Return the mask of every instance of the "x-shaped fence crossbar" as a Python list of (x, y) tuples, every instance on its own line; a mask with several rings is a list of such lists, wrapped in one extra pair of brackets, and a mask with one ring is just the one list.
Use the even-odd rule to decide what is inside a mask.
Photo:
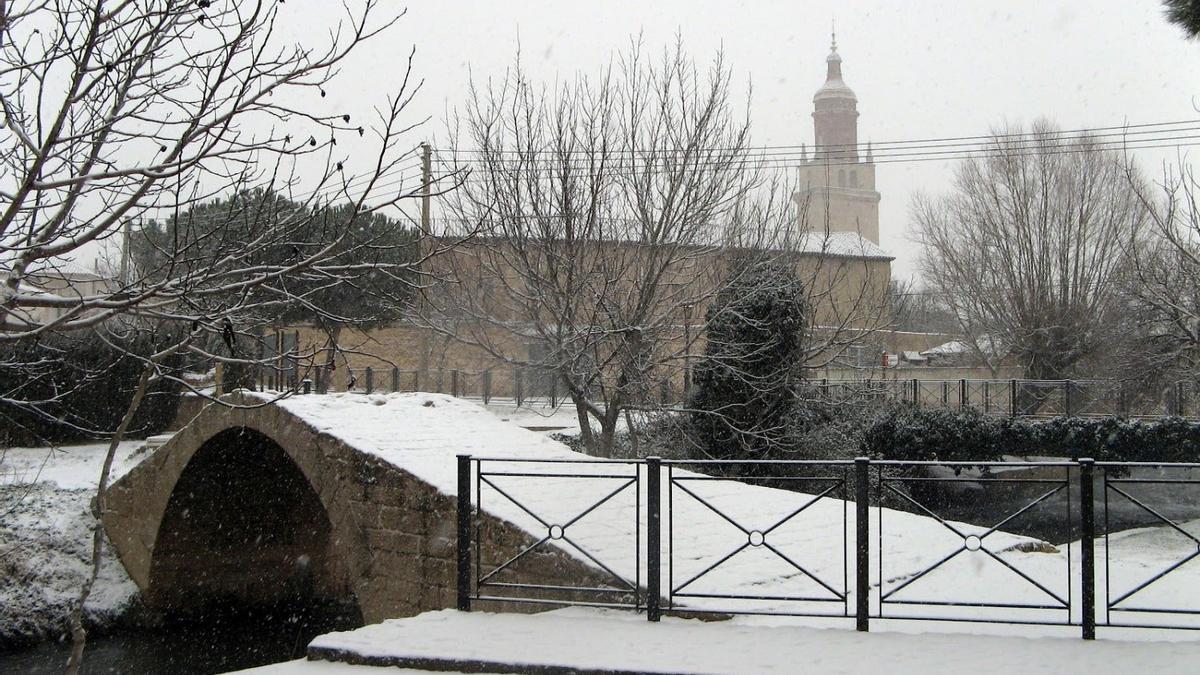
[[(458, 457), (457, 580), (459, 609), (470, 610), (473, 601), (617, 607), (645, 610), (650, 621), (657, 621), (663, 611), (718, 614), (745, 613), (854, 617), (859, 630), (869, 630), (870, 619), (965, 621), (1079, 626), (1083, 638), (1094, 640), (1097, 622), (1096, 478), (1102, 490), (1104, 560), (1103, 627), (1196, 628), (1200, 626), (1113, 622), (1114, 612), (1200, 616), (1200, 609), (1134, 605), (1131, 600), (1200, 556), (1200, 537), (1132, 491), (1133, 485), (1199, 485), (1200, 464), (1097, 463), (1089, 459), (1055, 462), (963, 462), (875, 461), (862, 457), (851, 461), (685, 460), (598, 460)], [(1196, 548), (1119, 594), (1113, 592), (1110, 498), (1124, 500)], [(1061, 498), (1064, 532), (1079, 542), (1065, 546), (1065, 593), (1004, 555), (1013, 545), (990, 544), (1017, 520), (1038, 509), (1054, 511)], [(885, 501), (899, 502), (908, 512), (926, 516), (955, 538), (933, 563), (891, 579), (886, 574)], [(1031, 488), (1031, 492), (990, 526), (966, 524), (938, 513), (912, 486), (949, 482), (978, 482)], [(974, 553), (1006, 570), (1013, 586), (1033, 590), (1033, 601), (908, 596), (946, 573), (951, 562)], [(703, 491), (700, 485), (741, 480), (728, 474), (739, 465), (761, 485), (817, 485), (770, 518), (760, 513), (736, 513)], [(824, 567), (808, 562), (800, 541), (784, 535), (782, 530), (821, 503), (841, 503), (841, 581), (831, 580), (828, 568), (839, 561), (823, 560)], [(739, 553), (762, 550), (791, 570), (778, 578), (808, 580), (811, 590), (799, 593), (751, 590), (762, 581), (738, 579), (733, 587), (721, 588), (721, 574), (739, 564)], [(527, 524), (505, 523), (526, 536), (501, 562), (483, 560), (484, 490)], [(581, 573), (590, 583), (545, 583), (521, 576), (516, 566), (543, 550), (574, 558), (593, 572)], [(574, 534), (580, 524), (606, 517), (603, 507), (633, 493), (632, 523), (606, 525), (609, 535), (629, 542), (597, 549)], [(563, 502), (530, 500), (529, 494), (545, 497), (549, 480), (564, 481), (578, 498), (577, 480), (609, 484), (566, 517), (551, 517), (541, 506)], [(703, 550), (687, 550), (698, 544), (678, 535), (692, 523), (678, 522), (684, 513), (713, 515), (732, 528), (733, 543), (717, 549), (712, 531)], [(967, 608), (975, 614), (953, 616), (903, 612), (920, 606)], [(618, 549), (633, 552), (632, 575), (620, 572), (611, 558)], [(706, 600), (769, 603), (764, 610), (713, 607)], [(1130, 475), (1146, 467), (1189, 472), (1182, 478)], [(677, 562), (697, 561), (699, 569), (690, 569), (676, 582)], [(529, 481), (535, 491), (526, 494), (512, 487), (519, 478)], [(842, 605), (839, 613), (828, 612), (829, 603)], [(832, 513), (825, 509), (817, 517), (828, 521)], [(1014, 469), (1030, 470), (1029, 474), (1005, 474)], [(538, 463), (554, 467), (523, 470)], [(718, 588), (699, 588), (708, 579)], [(825, 603), (819, 611), (806, 603)], [(988, 610), (1020, 614), (984, 614)], [(504, 581), (506, 571), (518, 580)], [(804, 473), (819, 465), (824, 471)]]

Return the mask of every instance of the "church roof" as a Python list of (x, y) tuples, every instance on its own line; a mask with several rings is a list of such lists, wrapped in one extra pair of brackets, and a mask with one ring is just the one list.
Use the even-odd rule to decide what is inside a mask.
[(877, 260), (894, 260), (894, 256), (889, 254), (877, 244), (863, 237), (857, 232), (829, 232), (829, 233), (810, 231), (801, 236), (798, 243), (799, 252), (810, 254), (821, 254), (849, 258), (859, 258)]

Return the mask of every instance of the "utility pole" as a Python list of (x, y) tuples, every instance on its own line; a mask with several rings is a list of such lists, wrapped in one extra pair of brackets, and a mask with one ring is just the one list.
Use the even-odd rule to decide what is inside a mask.
[(123, 226), (123, 236), (119, 269), (118, 274), (118, 283), (122, 286), (127, 285), (129, 278), (130, 246), (132, 223), (132, 219), (126, 219)]
[(422, 152), (422, 188), (421, 211), (421, 225), (422, 233), (426, 235), (430, 234), (430, 226), (431, 222), (430, 211), (432, 172), (431, 146), (427, 142), (421, 144)]

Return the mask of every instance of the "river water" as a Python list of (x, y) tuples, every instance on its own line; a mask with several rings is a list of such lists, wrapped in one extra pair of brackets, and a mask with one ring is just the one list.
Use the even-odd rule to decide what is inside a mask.
[[(301, 658), (309, 641), (320, 634), (335, 630), (345, 630), (362, 625), (356, 612), (332, 607), (321, 607), (302, 610), (247, 610), (200, 618), (142, 630), (127, 629), (116, 633), (89, 639), (83, 669), (83, 673), (158, 674), (195, 674), (220, 673)], [(25, 650), (0, 654), (0, 673), (62, 673), (70, 653), (70, 643), (45, 643)]]

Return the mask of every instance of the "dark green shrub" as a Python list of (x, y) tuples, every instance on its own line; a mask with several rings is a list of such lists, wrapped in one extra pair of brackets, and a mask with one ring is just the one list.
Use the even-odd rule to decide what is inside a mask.
[(892, 412), (877, 419), (864, 435), (861, 447), (863, 453), (877, 459), (958, 461), (995, 461), (1003, 456), (1071, 458), (1090, 457), (1099, 461), (1141, 461), (1194, 462), (1200, 460), (1200, 425), (1176, 417), (1147, 422), (1112, 417), (1096, 418), (1060, 417), (1042, 421), (1013, 418), (991, 418), (973, 411), (918, 410), (909, 408)]
[[(5, 347), (0, 355), (0, 443), (8, 445), (34, 445), (80, 441), (105, 437), (115, 430), (127, 408), (141, 374), (142, 362), (127, 353), (150, 354), (155, 348), (149, 337), (138, 337), (112, 346), (92, 333), (78, 333), (66, 336), (48, 336)], [(176, 383), (160, 379), (151, 385), (127, 433), (134, 437), (158, 433), (174, 419), (179, 393)], [(168, 369), (178, 365), (170, 362)]]

